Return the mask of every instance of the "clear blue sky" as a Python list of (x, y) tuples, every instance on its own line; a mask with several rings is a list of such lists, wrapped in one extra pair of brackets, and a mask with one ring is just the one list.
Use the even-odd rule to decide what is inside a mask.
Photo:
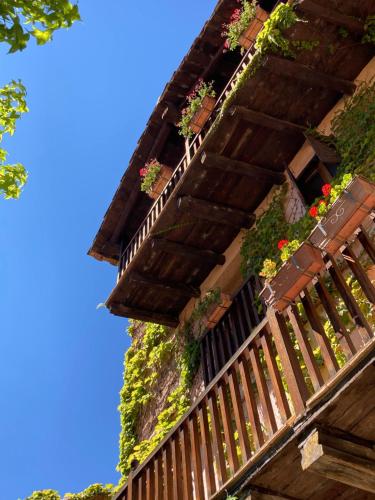
[(1, 48), (1, 86), (13, 78), (21, 78), (27, 86), (30, 111), (20, 122), (15, 136), (3, 144), (11, 154), (9, 161), (25, 163), (31, 177), (20, 201), (1, 201), (0, 261), (1, 279), (0, 393), (2, 402), (0, 416), (0, 500), (23, 498), (36, 489), (53, 488), (62, 493), (80, 491), (93, 482), (117, 482), (118, 436), (120, 428), (117, 408), (122, 380), (124, 350), (129, 346), (124, 319), (113, 317), (104, 309), (96, 311), (96, 305), (105, 300), (115, 281), (116, 268), (86, 256), (87, 251), (158, 96), (215, 5), (215, 0), (192, 0), (188, 3), (174, 0), (132, 2), (121, 0), (80, 0), (80, 8), (83, 21), (68, 31), (56, 33), (53, 43), (43, 47), (30, 46), (22, 54), (6, 55), (6, 47)]

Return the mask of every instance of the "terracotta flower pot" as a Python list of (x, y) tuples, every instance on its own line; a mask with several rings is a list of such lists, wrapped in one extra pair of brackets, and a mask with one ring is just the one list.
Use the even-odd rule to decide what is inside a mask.
[(332, 206), (322, 221), (313, 230), (308, 239), (313, 245), (333, 255), (340, 248), (359, 226), (370, 212), (375, 208), (375, 185), (360, 176), (356, 176), (349, 184), (345, 190)]
[(202, 101), (201, 107), (196, 111), (191, 120), (190, 125), (190, 129), (196, 134), (200, 132), (207, 121), (211, 114), (214, 109), (216, 102), (215, 98), (207, 96), (205, 96)]
[(263, 27), (264, 23), (268, 18), (269, 14), (264, 10), (257, 5), (256, 10), (255, 18), (251, 21), (249, 25), (244, 31), (239, 38), (239, 43), (246, 51), (252, 46), (255, 41), (257, 36)]
[(213, 304), (207, 313), (204, 321), (207, 328), (210, 329), (214, 328), (226, 312), (232, 303), (231, 297), (228, 294), (222, 293), (220, 295), (220, 299), (219, 303)]
[(161, 165), (161, 169), (157, 178), (152, 186), (151, 191), (147, 192), (151, 198), (155, 200), (159, 197), (166, 185), (169, 181), (173, 173), (173, 169), (169, 167), (164, 165)]
[(321, 253), (318, 249), (314, 247), (308, 242), (304, 242), (296, 251), (282, 266), (275, 277), (266, 285), (260, 293), (260, 297), (264, 300), (267, 306), (271, 306), (280, 311), (284, 310), (297, 296), (307, 284), (311, 281), (315, 274), (321, 271), (324, 265)]

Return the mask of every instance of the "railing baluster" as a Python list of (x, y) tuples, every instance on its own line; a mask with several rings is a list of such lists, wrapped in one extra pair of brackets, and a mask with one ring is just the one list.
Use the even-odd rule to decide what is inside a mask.
[(189, 421), (189, 426), (191, 442), (192, 452), (192, 461), (193, 467), (194, 481), (195, 499), (204, 499), (204, 488), (202, 472), (202, 461), (200, 451), (200, 441), (199, 436), (197, 416), (197, 412), (194, 411)]
[(214, 469), (213, 466), (213, 461), (212, 440), (210, 434), (208, 418), (207, 411), (207, 399), (204, 399), (200, 407), (199, 412), (200, 425), (202, 438), (202, 446), (204, 467), (207, 486), (208, 496), (211, 496), (216, 490)]
[(341, 335), (344, 339), (347, 347), (347, 351), (354, 355), (356, 353), (356, 349), (351, 339), (350, 334), (344, 324), (338, 312), (333, 298), (327, 289), (322, 278), (318, 276), (318, 281), (315, 285), (316, 290), (319, 298), (325, 310), (333, 328), (337, 336)]
[(331, 265), (328, 270), (336, 287), (344, 301), (347, 308), (356, 324), (364, 328), (370, 337), (374, 336), (372, 329), (365, 318), (359, 306), (353, 296), (333, 257), (329, 257), (329, 261)]
[(301, 299), (307, 317), (315, 335), (315, 338), (318, 344), (326, 367), (331, 377), (335, 375), (339, 368), (339, 366), (330, 342), (326, 334), (318, 314), (307, 289), (304, 289), (304, 295)]
[(304, 412), (305, 403), (309, 396), (306, 384), (300, 367), (290, 338), (288, 332), (286, 323), (282, 315), (276, 312), (272, 309), (267, 310), (267, 319), (268, 317), (270, 327), (281, 362), (292, 400), (295, 413), (298, 414)]
[(147, 467), (146, 472), (146, 500), (154, 500), (155, 498), (154, 478), (153, 469), (153, 461), (151, 461), (149, 466)]
[(191, 461), (190, 444), (189, 431), (188, 427), (185, 422), (182, 426), (180, 430), (181, 449), (182, 455), (183, 484), (183, 496), (184, 500), (193, 500), (192, 490), (192, 480)]
[(215, 392), (211, 392), (208, 396), (208, 401), (211, 417), (212, 432), (212, 436), (213, 446), (218, 477), (219, 483), (221, 485), (225, 483), (227, 479), (227, 472), (224, 452), (223, 443), (223, 439), (220, 426), (219, 413), (217, 405), (217, 397)]
[(172, 467), (172, 461), (171, 446), (171, 442), (168, 442), (163, 449), (162, 454), (163, 460), (164, 482), (164, 500), (169, 500), (173, 499), (173, 490)]
[(181, 454), (180, 444), (179, 437), (179, 433), (178, 431), (171, 437), (172, 462), (173, 472), (172, 470), (173, 476), (173, 498), (178, 499), (182, 498), (183, 492), (183, 479), (181, 465), (182, 467)]
[(259, 449), (264, 443), (264, 437), (259, 417), (258, 410), (251, 382), (247, 361), (242, 355), (237, 362), (235, 362), (234, 366), (235, 370), (238, 367), (241, 377), (245, 401), (246, 406), (248, 415), (251, 425), (255, 449)]
[(371, 239), (366, 231), (362, 226), (361, 230), (359, 234), (358, 233), (358, 238), (361, 244), (373, 262), (374, 264), (375, 262), (375, 248)]
[(281, 376), (276, 363), (275, 356), (271, 340), (267, 331), (264, 331), (261, 337), (261, 343), (263, 350), (266, 362), (277, 404), (281, 417), (284, 421), (288, 419), (291, 415), (290, 409), (282, 382)]
[(259, 397), (265, 420), (265, 424), (269, 435), (270, 436), (277, 431), (277, 426), (275, 416), (273, 410), (268, 388), (259, 356), (259, 351), (254, 342), (251, 348), (246, 353), (251, 364), (252, 370), (254, 374)]
[(375, 290), (369, 278), (352, 249), (349, 245), (342, 254), (346, 260), (346, 261), (354, 276), (355, 276), (368, 300), (373, 304), (375, 304)]
[(232, 369), (229, 372), (227, 377), (231, 396), (234, 416), (236, 424), (243, 463), (245, 463), (251, 456), (251, 448), (246, 427), (246, 425), (243, 407), (239, 389), (239, 384), (237, 376), (236, 371)]
[(230, 411), (227, 392), (227, 386), (224, 380), (221, 380), (215, 389), (216, 393), (219, 398), (219, 405), (222, 419), (225, 441), (227, 448), (227, 452), (229, 464), (232, 474), (239, 468), (239, 463), (234, 436), (232, 425), (231, 411)]
[(154, 461), (155, 493), (155, 499), (158, 500), (163, 500), (163, 479), (162, 462), (162, 458), (160, 454), (159, 454), (155, 456)]
[(296, 305), (292, 305), (288, 310), (288, 316), (298, 343), (310, 377), (314, 390), (317, 391), (320, 387), (324, 385), (324, 381), (318, 365), (315, 358), (309, 339), (300, 316)]

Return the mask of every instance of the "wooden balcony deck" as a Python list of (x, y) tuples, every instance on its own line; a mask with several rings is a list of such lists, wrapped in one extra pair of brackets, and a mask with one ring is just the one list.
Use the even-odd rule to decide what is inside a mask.
[[(374, 453), (375, 419), (375, 363), (374, 314), (375, 290), (370, 279), (375, 263), (375, 248), (367, 231), (373, 231), (372, 222), (366, 231), (359, 227), (350, 243), (335, 256), (325, 255), (325, 271), (315, 277), (289, 308), (281, 314), (268, 310), (265, 318), (254, 328), (246, 333), (247, 338), (207, 387), (199, 399), (145, 462), (133, 471), (127, 483), (115, 498), (118, 500), (185, 499), (198, 500), (226, 498), (227, 493), (252, 490), (252, 498), (324, 499), (375, 498), (375, 457)], [(321, 455), (310, 452), (320, 446)], [(322, 447), (319, 442), (330, 443)]]
[[(355, 87), (352, 81), (373, 56), (373, 48), (358, 42), (358, 22), (351, 26), (346, 15), (322, 7), (319, 1), (313, 2), (318, 8), (318, 12), (308, 10), (311, 0), (301, 0), (298, 7), (309, 22), (300, 22), (288, 30), (287, 37), (292, 39), (320, 41), (319, 46), (312, 51), (302, 51), (294, 61), (270, 55), (253, 77), (246, 81), (236, 95), (230, 108), (223, 111), (222, 106), (241, 72), (252, 60), (252, 51), (247, 53), (218, 101), (215, 111), (202, 133), (194, 139), (161, 196), (156, 201), (134, 237), (121, 255), (118, 282), (106, 303), (111, 312), (117, 315), (174, 326), (178, 324), (179, 315), (190, 299), (199, 296), (201, 285), (216, 265), (223, 264), (223, 254), (242, 228), (250, 227), (254, 220), (254, 212), (273, 185), (284, 182), (283, 172), (305, 140), (303, 133), (307, 127), (317, 125), (344, 94), (351, 94)], [(363, 0), (357, 15), (363, 16), (368, 12), (373, 13), (374, 5), (368, 0)], [(353, 14), (353, 3), (348, 0), (339, 0), (337, 8)], [(338, 28), (345, 21), (348, 25), (349, 39), (340, 37)], [(326, 48), (328, 42), (338, 48), (331, 54)]]

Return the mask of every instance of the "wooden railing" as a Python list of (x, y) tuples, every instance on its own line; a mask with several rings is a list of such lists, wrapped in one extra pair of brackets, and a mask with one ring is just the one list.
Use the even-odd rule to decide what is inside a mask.
[(235, 86), (237, 79), (241, 73), (247, 66), (253, 57), (254, 47), (250, 47), (242, 59), (225, 88), (217, 100), (214, 111), (199, 134), (195, 135), (192, 141), (186, 141), (186, 152), (182, 159), (174, 171), (171, 178), (159, 197), (153, 204), (138, 230), (122, 253), (119, 262), (118, 281), (136, 254), (143, 241), (150, 232), (153, 226), (182, 176), (187, 169), (192, 159), (202, 144), (205, 138), (221, 109), (226, 98)]
[(236, 480), (272, 444), (290, 427), (291, 420), (300, 417), (315, 398), (322, 396), (339, 378), (341, 373), (355, 366), (357, 360), (369, 350), (374, 348), (374, 315), (375, 291), (371, 280), (375, 267), (375, 248), (367, 232), (361, 229), (351, 244), (346, 246), (335, 258), (325, 254), (326, 270), (312, 279), (309, 285), (282, 314), (269, 309), (265, 318), (253, 329), (250, 323), (243, 325), (246, 330), (246, 339), (211, 382), (198, 400), (144, 463), (131, 473), (127, 483), (117, 496), (117, 500), (152, 499), (209, 499), (228, 488), (229, 483)]

